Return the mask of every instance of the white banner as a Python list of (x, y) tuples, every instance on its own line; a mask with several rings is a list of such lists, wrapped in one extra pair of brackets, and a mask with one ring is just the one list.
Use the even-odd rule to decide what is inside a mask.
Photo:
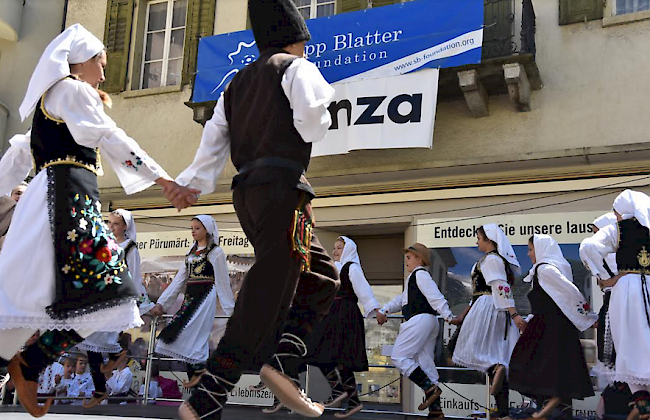
[(417, 241), (422, 243), (431, 248), (446, 247), (467, 247), (476, 246), (476, 230), (483, 224), (494, 223), (498, 224), (507, 236), (512, 245), (525, 245), (532, 234), (549, 234), (559, 243), (579, 243), (584, 239), (592, 235), (590, 225), (595, 218), (606, 212), (603, 211), (587, 212), (528, 214), (507, 215), (466, 220), (449, 218), (445, 219), (421, 219), (417, 221)]
[(334, 99), (329, 108), (332, 119), (332, 124), (325, 139), (313, 144), (312, 156), (319, 156), (345, 154), (352, 150), (404, 148), (432, 148), (433, 132), (436, 109), (439, 69), (429, 69), (398, 76), (334, 84), (336, 91)]
[[(144, 232), (138, 234), (138, 246), (141, 257), (184, 256), (190, 249), (194, 241), (189, 230), (184, 231)], [(243, 232), (227, 231), (220, 231), (219, 244), (226, 254), (254, 254), (253, 248)]]

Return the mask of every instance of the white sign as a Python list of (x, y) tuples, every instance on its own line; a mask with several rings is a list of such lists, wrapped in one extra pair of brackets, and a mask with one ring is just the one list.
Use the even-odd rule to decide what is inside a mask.
[(480, 226), (490, 223), (496, 223), (502, 228), (512, 245), (525, 245), (533, 234), (549, 234), (559, 243), (579, 243), (584, 239), (592, 235), (590, 227), (593, 220), (605, 212), (597, 211), (595, 212), (586, 212), (510, 215), (462, 220), (462, 218), (450, 219), (421, 219), (417, 221), (417, 241), (431, 248), (444, 247), (467, 247), (476, 246), (476, 231)]
[[(484, 412), (487, 402), (487, 392), (486, 385), (482, 384), (467, 384), (447, 383), (442, 386), (443, 391), (440, 398), (442, 409), (446, 416), (451, 416), (468, 417), (475, 413)], [(578, 415), (582, 417), (593, 417), (600, 398), (600, 392), (596, 392), (596, 395), (582, 400), (573, 400), (573, 407), (574, 415)], [(516, 391), (510, 390), (509, 395), (509, 404), (511, 408), (520, 407), (524, 398)], [(425, 413), (428, 411), (417, 411), (417, 407), (424, 398), (424, 393), (419, 387), (415, 386), (412, 401), (413, 407), (416, 407), (416, 412)], [(490, 395), (490, 400), (489, 407), (496, 408), (495, 400)]]
[[(146, 232), (138, 234), (138, 247), (140, 254), (143, 258), (149, 257), (172, 256), (178, 256), (185, 255), (190, 249), (194, 242), (190, 230), (184, 231)], [(253, 248), (243, 232), (229, 231), (220, 231), (220, 234), (218, 246), (222, 248), (226, 254), (254, 254)]]
[(312, 156), (319, 156), (345, 154), (352, 150), (404, 148), (432, 148), (433, 132), (436, 109), (439, 71), (435, 68), (420, 71), (393, 77), (334, 84), (336, 92), (329, 109), (332, 119), (332, 123), (326, 137), (322, 140), (313, 144)]

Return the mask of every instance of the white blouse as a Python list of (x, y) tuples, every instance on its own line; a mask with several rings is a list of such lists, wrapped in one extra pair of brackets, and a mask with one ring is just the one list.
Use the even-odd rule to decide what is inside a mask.
[[(448, 302), (438, 288), (435, 282), (428, 271), (419, 269), (416, 273), (416, 282), (418, 287), (433, 309), (437, 311), (443, 319), (449, 320), (454, 317), (449, 308)], [(395, 297), (380, 310), (386, 314), (399, 312), (408, 302), (408, 283), (411, 273), (409, 273), (405, 279), (403, 293)]]
[(511, 287), (507, 281), (507, 276), (503, 260), (499, 257), (493, 254), (489, 254), (479, 262), (479, 268), (485, 279), (486, 284), (491, 287), (494, 304), (496, 309), (506, 309), (511, 307), (515, 307), (515, 303)]
[(609, 255), (615, 253), (618, 247), (618, 224), (611, 224), (602, 228), (592, 236), (583, 240), (580, 246), (579, 252), (581, 260), (583, 263), (595, 277), (601, 280), (605, 280), (611, 277), (604, 266), (604, 259), (608, 259)]
[[(234, 309), (235, 301), (230, 282), (226, 258), (226, 255), (220, 247), (216, 247), (208, 254), (208, 258), (214, 269), (216, 293), (225, 315), (230, 316)], [(187, 266), (184, 262), (169, 286), (165, 290), (157, 301), (163, 308), (166, 312), (171, 308), (188, 280)]]
[(571, 280), (566, 278), (556, 267), (551, 264), (542, 264), (537, 268), (538, 280), (540, 285), (543, 289), (553, 300), (563, 313), (576, 327), (579, 331), (584, 331), (593, 326), (599, 315), (592, 312), (585, 298), (580, 291)]
[(364, 317), (367, 318), (371, 315), (373, 311), (381, 307), (377, 301), (371, 288), (361, 268), (356, 262), (350, 265), (348, 273), (351, 284), (352, 284), (353, 290), (359, 301), (363, 305), (364, 311)]
[[(320, 141), (324, 138), (331, 123), (331, 118), (327, 107), (334, 95), (334, 90), (325, 80), (315, 65), (303, 58), (298, 58), (288, 67), (283, 76), (281, 85), (293, 111), (293, 117), (294, 125), (304, 141), (308, 143)], [(192, 164), (177, 177), (176, 182), (181, 185), (188, 186), (200, 190), (202, 194), (208, 194), (214, 191), (217, 179), (225, 167), (230, 151), (229, 127), (225, 114), (223, 94), (218, 101), (212, 117), (205, 125), (200, 144)]]
[(110, 395), (119, 395), (127, 393), (130, 389), (133, 381), (133, 375), (129, 367), (125, 367), (122, 371), (114, 370), (110, 379), (106, 382), (106, 386), (109, 391)]
[[(102, 159), (108, 162), (117, 175), (126, 193), (131, 194), (141, 191), (153, 185), (156, 179), (167, 175), (163, 169), (139, 147), (136, 141), (129, 137), (124, 131), (117, 127), (115, 123), (104, 111), (104, 106), (96, 90), (87, 83), (67, 78), (56, 83), (44, 96), (44, 109), (54, 118), (64, 121), (72, 136), (79, 145), (91, 148), (99, 148)], [(11, 146), (0, 162), (0, 195), (7, 194), (28, 175), (33, 166), (30, 144), (31, 131), (24, 135), (14, 136), (10, 141)]]

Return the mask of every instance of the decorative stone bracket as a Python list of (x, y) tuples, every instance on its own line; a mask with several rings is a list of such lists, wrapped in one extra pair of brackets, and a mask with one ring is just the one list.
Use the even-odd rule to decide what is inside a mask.
[(504, 75), (508, 89), (508, 93), (511, 101), (520, 112), (527, 112), (531, 110), (531, 86), (524, 66), (520, 63), (509, 63), (503, 65)]
[(454, 100), (454, 93), (445, 85), (451, 82), (450, 76), (457, 77), (458, 85), (464, 96), (471, 114), (476, 118), (484, 117), (489, 115), (489, 96), (508, 93), (511, 101), (517, 110), (521, 112), (529, 112), (531, 108), (531, 91), (542, 88), (542, 83), (539, 71), (531, 55), (521, 55), (493, 60), (485, 60), (478, 65), (463, 69), (448, 69), (442, 74), (439, 92), (439, 100)]
[(458, 71), (459, 86), (462, 90), (471, 113), (475, 118), (484, 117), (489, 115), (488, 106), (488, 94), (480, 79), (477, 69)]

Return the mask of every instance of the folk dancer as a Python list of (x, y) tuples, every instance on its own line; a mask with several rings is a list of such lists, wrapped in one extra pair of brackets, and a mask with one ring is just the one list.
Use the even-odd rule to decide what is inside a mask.
[[(124, 261), (124, 254), (102, 220), (96, 176), (101, 172), (98, 149), (114, 169), (128, 195), (140, 191), (156, 183), (166, 190), (171, 187), (188, 204), (194, 203), (195, 192), (177, 187), (160, 166), (142, 151), (136, 142), (119, 129), (103, 110), (108, 96), (96, 88), (103, 79), (106, 55), (103, 43), (79, 24), (75, 24), (56, 37), (46, 48), (32, 76), (20, 112), (23, 120), (35, 110), (30, 136), (15, 136), (10, 147), (0, 162), (0, 195), (4, 195), (24, 179), (32, 168), (37, 172), (17, 206), (0, 258), (0, 358), (10, 361), (8, 368), (23, 406), (32, 416), (42, 416), (49, 410), (51, 398), (42, 406), (37, 405), (36, 392), (39, 373), (62, 353), (95, 331), (122, 331), (142, 324), (136, 304), (138, 296)], [(37, 341), (18, 354), (20, 348), (37, 329), (42, 332)]]
[[(616, 352), (614, 381), (627, 383), (633, 393), (634, 407), (628, 418), (633, 419), (650, 417), (650, 291), (647, 278), (649, 274), (650, 260), (650, 197), (641, 192), (626, 190), (615, 199), (613, 207), (618, 223), (603, 227), (593, 236), (584, 240), (580, 247), (581, 258), (588, 266), (592, 274), (599, 278), (601, 287), (612, 287), (608, 314), (614, 348)], [(615, 252), (618, 274), (612, 277), (604, 267), (603, 260), (610, 254)]]
[[(323, 140), (331, 122), (327, 107), (335, 91), (323, 78), (316, 66), (303, 58), (305, 42), (311, 37), (300, 13), (291, 0), (250, 0), (248, 6), (253, 32), (260, 54), (258, 58), (235, 75), (217, 103), (213, 116), (206, 124), (194, 162), (177, 179), (179, 184), (188, 185), (205, 193), (212, 192), (229, 154), (239, 174), (233, 179), (233, 201), (241, 226), (254, 248), (256, 262), (247, 274), (224, 335), (207, 363), (207, 370), (190, 398), (179, 410), (182, 419), (219, 418), (229, 392), (245, 370), (260, 370), (261, 380), (286, 407), (304, 416), (316, 417), (322, 414), (323, 406), (311, 401), (294, 383), (302, 357), (306, 354), (305, 342), (313, 327), (329, 310), (339, 284), (336, 268), (313, 232), (314, 221), (310, 202), (315, 195), (304, 174), (309, 165), (312, 142)], [(175, 205), (182, 201), (172, 192), (167, 196)]]
[(400, 326), (398, 335), (394, 345), (391, 357), (395, 366), (403, 376), (407, 377), (422, 389), (425, 395), (424, 401), (418, 406), (419, 410), (430, 409), (427, 418), (443, 418), (443, 414), (439, 399), (442, 390), (438, 387), (439, 376), (435, 363), (435, 346), (440, 327), (437, 317), (439, 315), (448, 322), (455, 320), (447, 301), (438, 288), (435, 282), (426, 268), (430, 263), (430, 250), (422, 244), (416, 243), (403, 251), (405, 268), (408, 272), (404, 284), (404, 292), (393, 299), (381, 308), (376, 320), (381, 325), (387, 321), (387, 314), (401, 311), (405, 320)]

